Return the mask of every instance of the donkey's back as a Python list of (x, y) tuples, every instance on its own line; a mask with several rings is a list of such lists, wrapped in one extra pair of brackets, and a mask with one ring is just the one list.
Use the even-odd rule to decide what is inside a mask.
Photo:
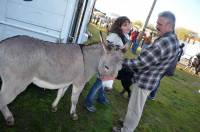
[(31, 80), (37, 84), (37, 80), (39, 87), (43, 81), (43, 86), (46, 83), (52, 84), (52, 87), (49, 84), (49, 88), (54, 89), (53, 83), (55, 85), (64, 85), (64, 83), (70, 83), (74, 81), (73, 79), (83, 72), (83, 57), (79, 46), (74, 44), (62, 45), (64, 44), (56, 44), (49, 42), (42, 41), (37, 39), (25, 36), (18, 36), (2, 41), (0, 47), (0, 74), (4, 80), (4, 75), (9, 76), (7, 75), (20, 77), (24, 80)]

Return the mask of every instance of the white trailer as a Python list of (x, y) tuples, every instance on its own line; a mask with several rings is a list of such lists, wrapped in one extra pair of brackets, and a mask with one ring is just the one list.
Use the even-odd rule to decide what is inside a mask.
[(86, 32), (88, 23), (96, 0), (0, 0), (0, 40), (10, 37), (18, 35), (26, 35), (30, 36), (44, 40), (54, 42), (60, 42), (64, 43), (69, 42), (82, 43), (87, 40), (87, 36)]

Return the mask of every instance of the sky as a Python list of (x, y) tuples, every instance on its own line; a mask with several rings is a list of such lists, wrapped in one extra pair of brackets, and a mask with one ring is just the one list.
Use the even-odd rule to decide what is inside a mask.
[[(176, 28), (179, 27), (183, 27), (191, 30), (198, 33), (200, 36), (200, 0), (157, 0), (156, 4), (152, 13), (149, 23), (155, 25), (158, 14), (163, 11), (170, 11), (174, 13), (176, 17)], [(144, 25), (146, 19), (148, 15), (148, 13), (154, 0), (97, 0), (95, 6), (95, 8), (99, 10), (108, 14), (114, 13), (119, 15), (122, 16), (128, 16), (131, 20), (132, 21), (139, 20), (143, 22)]]

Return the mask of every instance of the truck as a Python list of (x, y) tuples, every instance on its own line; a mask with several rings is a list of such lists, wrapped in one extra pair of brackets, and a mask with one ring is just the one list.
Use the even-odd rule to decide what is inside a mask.
[(40, 39), (46, 41), (54, 42), (59, 43), (66, 43), (70, 42), (77, 43), (84, 43), (88, 37), (87, 32), (87, 28), (96, 0), (0, 0), (0, 41), (5, 39), (11, 37), (18, 35), (25, 35)]

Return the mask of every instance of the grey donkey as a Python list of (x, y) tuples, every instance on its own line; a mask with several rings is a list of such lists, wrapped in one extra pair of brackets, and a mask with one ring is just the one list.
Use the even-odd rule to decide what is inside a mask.
[(122, 62), (122, 57), (123, 53), (119, 50), (114, 49), (110, 48), (102, 38), (101, 44), (97, 44), (88, 46), (80, 46), (77, 44), (57, 44), (50, 42), (44, 41), (34, 38), (26, 36), (16, 36), (11, 38), (6, 39), (0, 42), (0, 74), (2, 81), (2, 85), (0, 93), (0, 109), (6, 121), (7, 125), (14, 125), (14, 118), (12, 114), (7, 105), (13, 101), (18, 95), (26, 89), (29, 84), (33, 83), (40, 87), (47, 89), (58, 89), (57, 97), (52, 104), (52, 110), (56, 112), (59, 101), (63, 96), (68, 87), (72, 84), (71, 106), (70, 113), (74, 120), (78, 119), (78, 115), (76, 113), (76, 107), (78, 100), (79, 96), (85, 85), (95, 73), (97, 73), (104, 78), (106, 76), (115, 78), (118, 72), (121, 68)]

